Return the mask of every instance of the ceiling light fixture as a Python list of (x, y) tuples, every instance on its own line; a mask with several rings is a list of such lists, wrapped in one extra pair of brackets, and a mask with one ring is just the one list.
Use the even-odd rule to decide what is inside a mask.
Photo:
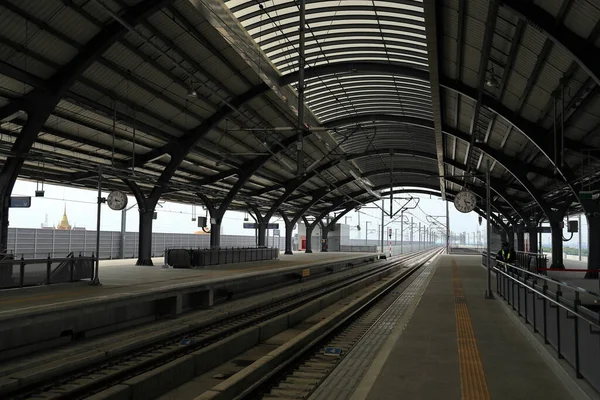
[(490, 76), (488, 79), (487, 78), (485, 83), (487, 87), (493, 88), (497, 88), (499, 85), (499, 83), (494, 72), (494, 68), (493, 67), (487, 72), (490, 72)]
[(486, 81), (486, 85), (489, 87), (497, 87), (499, 86), (499, 82), (498, 81), (494, 75), (493, 75)]

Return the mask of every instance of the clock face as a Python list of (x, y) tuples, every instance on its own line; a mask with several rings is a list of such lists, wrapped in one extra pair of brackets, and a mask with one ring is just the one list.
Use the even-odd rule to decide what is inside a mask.
[(114, 210), (123, 210), (127, 206), (128, 200), (127, 196), (125, 193), (118, 191), (112, 191), (108, 196), (106, 202), (109, 207)]
[(459, 211), (463, 213), (467, 213), (472, 211), (475, 209), (477, 201), (476, 202), (476, 197), (473, 192), (467, 191), (460, 191), (456, 196), (454, 200), (455, 208)]

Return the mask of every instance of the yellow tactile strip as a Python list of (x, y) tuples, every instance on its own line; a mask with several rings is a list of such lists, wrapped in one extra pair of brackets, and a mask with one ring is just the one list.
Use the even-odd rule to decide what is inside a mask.
[(468, 308), (464, 294), (456, 262), (453, 258), (451, 262), (453, 277), (453, 283), (457, 332), (457, 342), (460, 368), (462, 400), (483, 400), (490, 399), (490, 396), (482, 364), (472, 326)]

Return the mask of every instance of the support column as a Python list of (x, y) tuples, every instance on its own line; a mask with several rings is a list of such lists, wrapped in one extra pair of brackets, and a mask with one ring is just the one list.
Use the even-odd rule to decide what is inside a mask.
[(330, 224), (326, 226), (322, 229), (321, 244), (321, 252), (328, 252), (328, 244), (327, 246), (328, 240), (328, 234), (330, 230)]
[[(588, 259), (587, 266), (588, 270), (600, 268), (600, 215), (599, 211), (594, 213), (586, 214), (588, 225)], [(597, 271), (588, 271), (585, 276), (586, 279), (598, 279), (599, 275)]]
[(315, 225), (311, 224), (310, 225), (306, 224), (306, 248), (305, 253), (313, 253), (312, 248), (312, 234), (315, 227)]
[(159, 199), (164, 190), (160, 187), (155, 187), (147, 198), (138, 185), (134, 182), (127, 179), (123, 179), (124, 183), (131, 189), (138, 204), (139, 216), (139, 230), (138, 253), (138, 258), (136, 265), (152, 266), (152, 234), (153, 214)]
[(215, 249), (220, 247), (220, 232), (221, 218), (215, 218), (216, 223), (211, 223), (210, 238), (210, 244), (211, 248)]
[(2, 259), (4, 254), (7, 252), (8, 240), (9, 216), (10, 193), (4, 195), (0, 194), (0, 259)]
[(501, 241), (504, 242), (508, 242), (508, 237), (507, 232), (503, 229), (500, 230)]
[(262, 246), (266, 246), (266, 238), (267, 226), (272, 214), (270, 211), (267, 215), (263, 217), (260, 211), (256, 205), (251, 204), (250, 207), (255, 214), (249, 213), (253, 218), (258, 226), (257, 233), (257, 246), (261, 247)]
[(284, 254), (287, 255), (293, 255), (292, 246), (292, 240), (293, 224), (290, 222), (286, 221), (285, 224), (286, 235), (285, 238), (285, 250)]
[(152, 233), (153, 215), (154, 209), (146, 209), (140, 208), (139, 215), (139, 245), (138, 252), (139, 250), (138, 258), (136, 265), (152, 266), (153, 264), (151, 257), (152, 253)]
[(527, 230), (529, 234), (529, 239), (530, 247), (529, 252), (534, 253), (538, 253), (539, 249), (538, 248), (538, 240), (537, 229), (536, 225), (532, 225), (528, 226)]
[(309, 221), (305, 216), (301, 216), (305, 226), (306, 242), (306, 246), (305, 253), (313, 253), (312, 248), (312, 234), (319, 220), (317, 219), (311, 223), (309, 223)]
[[(600, 268), (600, 207), (597, 205), (596, 200), (580, 200), (583, 207), (588, 224), (588, 259), (587, 266), (588, 270), (591, 270)], [(586, 279), (598, 279), (599, 275), (597, 271), (588, 271), (585, 276)], [(581, 224), (578, 228), (581, 229)]]
[(550, 220), (552, 243), (552, 261), (551, 268), (555, 268), (564, 269), (563, 256), (563, 241), (562, 224), (563, 220), (562, 217), (560, 219), (554, 218)]
[(516, 233), (517, 235), (517, 251), (524, 251), (525, 247), (524, 244), (524, 227), (517, 227)]
[(266, 246), (266, 229), (268, 221), (260, 221), (259, 219), (258, 226), (258, 246)]

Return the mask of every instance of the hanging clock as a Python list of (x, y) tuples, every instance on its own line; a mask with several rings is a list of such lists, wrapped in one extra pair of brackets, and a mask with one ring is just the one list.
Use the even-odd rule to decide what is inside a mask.
[(454, 201), (455, 208), (460, 212), (464, 213), (468, 213), (474, 210), (476, 206), (477, 202), (476, 197), (474, 193), (466, 190), (463, 190), (456, 195)]
[(120, 191), (112, 191), (108, 196), (106, 200), (108, 206), (113, 210), (122, 210), (126, 207), (128, 202), (128, 198), (126, 194)]

